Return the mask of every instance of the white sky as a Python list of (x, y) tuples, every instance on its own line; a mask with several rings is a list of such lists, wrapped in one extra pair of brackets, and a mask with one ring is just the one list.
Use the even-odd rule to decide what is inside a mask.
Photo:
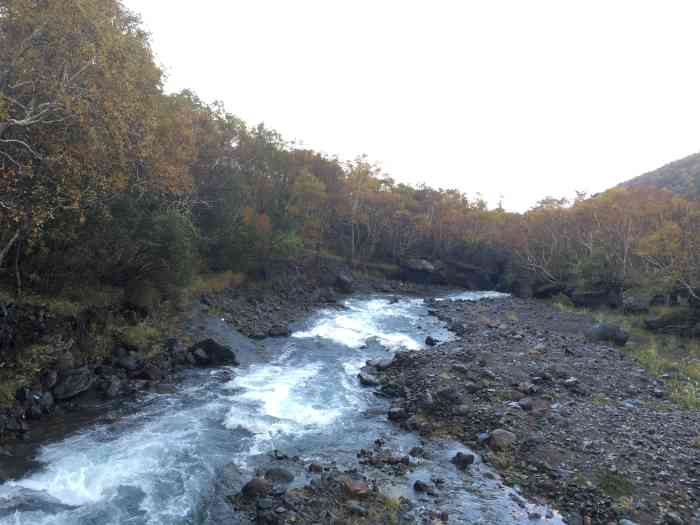
[(458, 188), (472, 195), (480, 191), (493, 206), (503, 194), (506, 208), (521, 211), (545, 196), (571, 195), (574, 190), (599, 191), (700, 149), (700, 2), (668, 0), (423, 0), (296, 0), (124, 0), (125, 5), (142, 14), (159, 60), (168, 73), (168, 90), (193, 89), (205, 101), (223, 100), (228, 110), (252, 124), (262, 122), (311, 148), (348, 159), (365, 152), (398, 181)]

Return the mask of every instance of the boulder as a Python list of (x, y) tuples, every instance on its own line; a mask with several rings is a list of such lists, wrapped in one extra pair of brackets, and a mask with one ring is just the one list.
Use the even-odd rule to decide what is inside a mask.
[(334, 287), (337, 291), (341, 293), (348, 294), (352, 293), (354, 289), (354, 281), (352, 277), (347, 273), (341, 272), (336, 277), (334, 283)]
[(229, 347), (222, 345), (210, 338), (197, 343), (189, 349), (193, 354), (197, 364), (204, 366), (207, 365), (217, 366), (228, 365), (236, 366), (239, 364), (235, 354)]
[(621, 307), (623, 303), (622, 296), (622, 291), (619, 289), (602, 289), (600, 290), (574, 290), (570, 297), (575, 306), (585, 308), (594, 308), (607, 307), (616, 308)]
[(367, 496), (370, 492), (370, 487), (365, 481), (348, 479), (344, 484), (344, 488), (346, 493), (349, 497), (355, 498), (359, 498)]
[(587, 331), (587, 337), (593, 341), (610, 342), (623, 347), (627, 342), (629, 338), (629, 334), (618, 326), (606, 323), (597, 323)]
[(89, 389), (93, 384), (95, 380), (95, 376), (90, 369), (86, 367), (70, 370), (62, 373), (53, 389), (53, 395), (55, 399), (60, 400), (70, 399)]
[(452, 458), (451, 462), (459, 469), (462, 470), (466, 470), (469, 466), (473, 464), (475, 460), (475, 455), (471, 454), (459, 452)]
[(288, 337), (291, 333), (291, 331), (287, 325), (281, 324), (273, 325), (268, 331), (268, 335), (271, 337)]
[(439, 341), (431, 336), (427, 336), (425, 340), (425, 344), (430, 347), (433, 347), (438, 345), (439, 343)]
[(492, 450), (499, 451), (511, 448), (516, 443), (516, 436), (511, 432), (504, 429), (497, 429), (490, 433), (487, 444)]
[(564, 292), (565, 289), (563, 285), (555, 283), (544, 283), (532, 287), (532, 296), (541, 299), (550, 298)]
[(243, 496), (250, 499), (255, 499), (267, 496), (271, 494), (273, 490), (273, 483), (270, 481), (263, 478), (254, 478), (243, 486), (242, 491), (241, 490)]
[(264, 477), (265, 479), (273, 482), (274, 483), (291, 483), (294, 479), (294, 475), (290, 472), (283, 468), (275, 467), (276, 468), (271, 468), (266, 471)]

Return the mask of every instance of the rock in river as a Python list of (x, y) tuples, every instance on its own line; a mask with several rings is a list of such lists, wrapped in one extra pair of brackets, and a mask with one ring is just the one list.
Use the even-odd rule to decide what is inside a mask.
[(237, 366), (238, 364), (235, 353), (230, 348), (220, 344), (210, 338), (196, 344), (190, 349), (199, 365), (210, 365), (214, 366), (229, 365)]
[(53, 394), (56, 400), (61, 400), (69, 399), (87, 390), (92, 386), (95, 380), (95, 376), (90, 369), (86, 367), (70, 370), (62, 373), (57, 383), (53, 389)]

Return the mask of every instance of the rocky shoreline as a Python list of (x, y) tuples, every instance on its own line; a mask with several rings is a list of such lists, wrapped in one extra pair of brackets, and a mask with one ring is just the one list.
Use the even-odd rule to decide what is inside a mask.
[(508, 483), (518, 487), (530, 500), (551, 502), (572, 525), (621, 523), (697, 525), (700, 494), (700, 410), (682, 410), (666, 397), (665, 385), (645, 372), (617, 347), (588, 339), (593, 320), (579, 313), (567, 313), (541, 302), (512, 298), (474, 302), (432, 301), (431, 312), (447, 323), (458, 339), (421, 352), (402, 352), (389, 363), (374, 364), (365, 370), (379, 381), (379, 392), (394, 399), (388, 417), (404, 427), (426, 436), (451, 436), (480, 453), (501, 472)]

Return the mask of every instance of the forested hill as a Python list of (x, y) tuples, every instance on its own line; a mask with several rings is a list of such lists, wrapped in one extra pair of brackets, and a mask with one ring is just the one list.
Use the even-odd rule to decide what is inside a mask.
[(694, 199), (700, 199), (700, 153), (696, 153), (670, 163), (658, 169), (639, 176), (623, 183), (619, 186), (629, 188), (652, 188), (669, 190), (678, 195)]

